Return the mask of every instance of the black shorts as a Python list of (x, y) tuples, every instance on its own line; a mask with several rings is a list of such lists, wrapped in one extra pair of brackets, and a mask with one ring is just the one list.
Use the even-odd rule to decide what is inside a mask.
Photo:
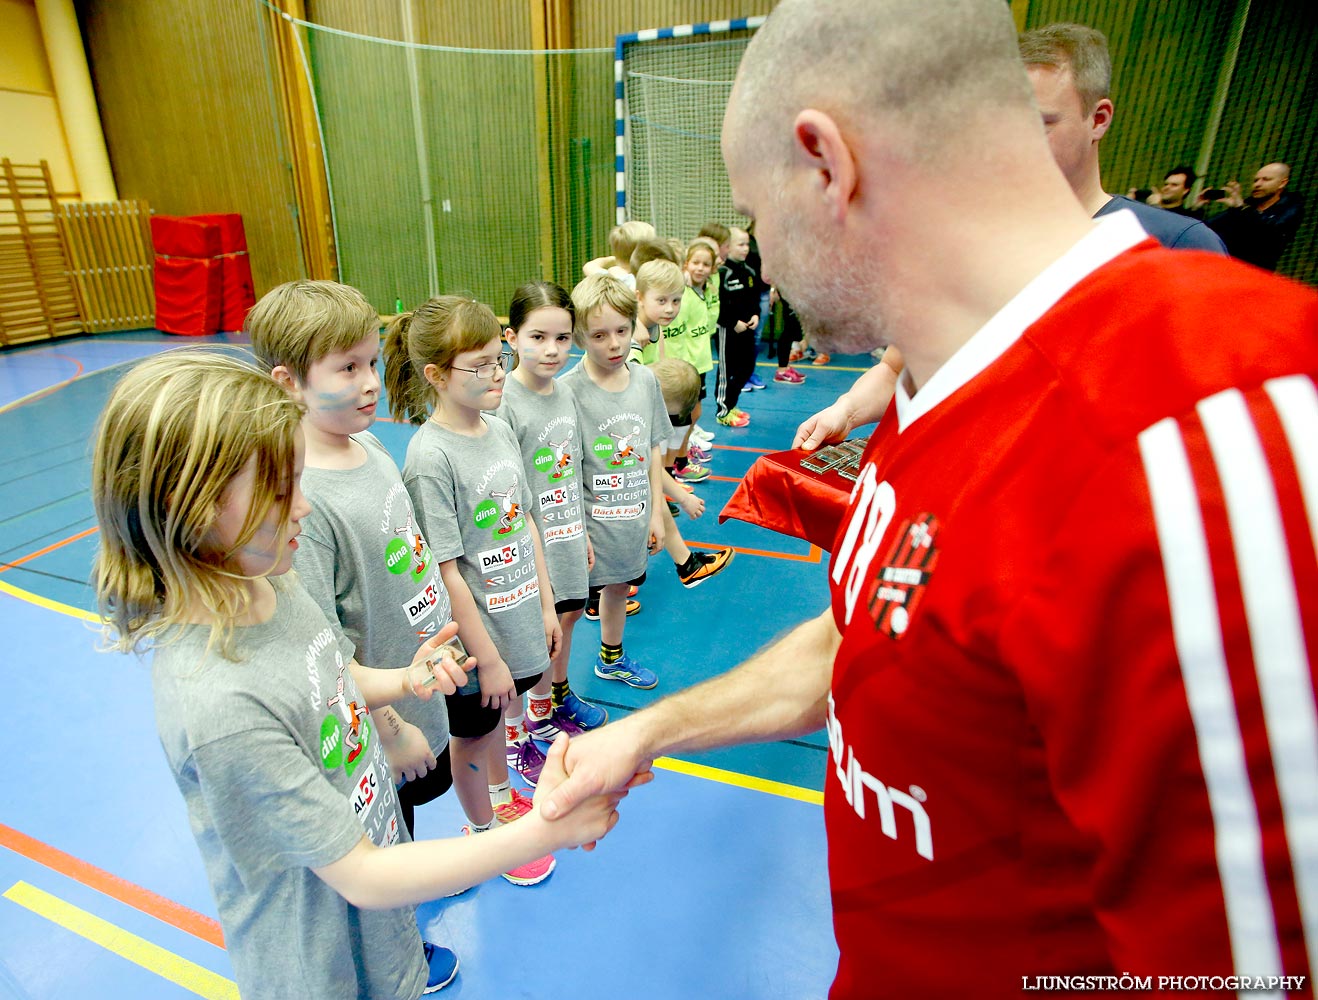
[[(468, 695), (458, 694), (445, 697), (449, 718), (451, 736), (467, 739), (479, 739), (497, 728), (503, 716), (502, 710), (481, 706), (482, 695), (479, 691)], [(515, 679), (515, 688), (519, 696), (534, 687), (544, 674), (538, 674), (522, 679)]]
[[(590, 593), (590, 601), (592, 604), (597, 603), (599, 596), (606, 585), (593, 585), (589, 587)], [(645, 582), (647, 573), (643, 572), (638, 578), (627, 582), (627, 586), (640, 586)]]
[(558, 615), (562, 615), (575, 612), (582, 611), (586, 606), (587, 601), (584, 599), (569, 599), (555, 602), (555, 610)]
[(399, 805), (409, 836), (414, 836), (415, 807), (430, 802), (444, 794), (452, 785), (450, 749), (447, 745), (438, 757), (436, 767), (419, 779), (404, 783), (398, 790)]

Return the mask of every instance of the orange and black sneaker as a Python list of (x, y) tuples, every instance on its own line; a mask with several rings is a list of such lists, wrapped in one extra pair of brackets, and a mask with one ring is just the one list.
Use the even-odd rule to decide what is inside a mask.
[(690, 568), (677, 567), (678, 577), (685, 588), (693, 588), (721, 571), (732, 562), (736, 552), (730, 548), (726, 548), (707, 553), (692, 552), (692, 557), (688, 564)]

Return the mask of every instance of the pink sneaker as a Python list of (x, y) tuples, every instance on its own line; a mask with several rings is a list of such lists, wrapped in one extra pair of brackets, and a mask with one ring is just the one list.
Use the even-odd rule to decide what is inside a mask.
[(774, 377), (775, 382), (794, 384), (801, 384), (806, 380), (804, 376), (790, 366), (777, 371)]
[(511, 802), (493, 805), (493, 812), (501, 824), (510, 824), (533, 810), (533, 801), (524, 796), (516, 789), (512, 789), (511, 793), (512, 797)]
[(696, 444), (691, 443), (688, 448), (688, 460), (702, 465), (708, 463), (712, 457), (711, 453), (706, 449)]
[[(502, 873), (502, 877), (510, 883), (520, 886), (529, 886), (538, 884), (548, 878), (556, 868), (556, 860), (551, 854), (519, 866)], [(464, 836), (474, 836), (470, 826), (463, 826), (462, 831)]]

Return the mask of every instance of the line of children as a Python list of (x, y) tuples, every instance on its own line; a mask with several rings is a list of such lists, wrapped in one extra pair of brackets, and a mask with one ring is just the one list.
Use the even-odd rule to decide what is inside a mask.
[[(463, 832), (476, 835), (529, 813), (532, 804), (509, 785), (507, 756), (500, 726), (506, 710), (531, 688), (549, 689), (544, 679), (561, 638), (539, 533), (530, 512), (534, 503), (517, 440), (508, 425), (489, 414), (498, 407), (511, 355), (502, 352), (502, 329), (488, 306), (458, 296), (438, 296), (391, 321), (385, 338), (386, 382), (392, 415), (418, 425), (407, 450), (402, 477), (439, 568), (464, 644), (479, 666), (460, 691), (448, 699), (454, 784), (470, 823)], [(531, 785), (537, 782), (544, 756), (530, 739), (518, 741), (517, 769)], [(549, 876), (556, 864), (549, 855), (504, 876), (517, 884), (534, 884)]]
[[(451, 623), (419, 646), (409, 663), (390, 670), (361, 667), (352, 647), (289, 571), (309, 506), (299, 484), (304, 458), (303, 407), (266, 373), (221, 352), (173, 351), (142, 362), (118, 382), (98, 425), (91, 491), (101, 534), (94, 579), (110, 647), (125, 652), (151, 648), (156, 725), (205, 864), (238, 986), (248, 1000), (289, 997), (413, 999), (446, 986), (457, 974), (456, 956), (421, 940), (412, 907), (558, 849), (598, 839), (616, 822), (617, 797), (598, 798), (582, 818), (543, 823), (538, 813), (481, 838), (409, 843), (373, 714), (389, 703), (455, 692), (465, 673), (440, 646), (456, 632)], [(543, 789), (562, 781), (566, 739), (551, 748)]]

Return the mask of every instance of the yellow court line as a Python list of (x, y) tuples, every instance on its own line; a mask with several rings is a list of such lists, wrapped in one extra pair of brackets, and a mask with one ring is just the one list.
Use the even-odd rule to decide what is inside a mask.
[(207, 1000), (239, 1000), (239, 990), (234, 982), (23, 881), (18, 881), (4, 893), (5, 898), (139, 966)]
[(725, 770), (691, 762), (666, 757), (655, 760), (654, 767), (735, 786), (822, 806), (823, 802), (823, 793), (815, 790)]
[(5, 593), (18, 599), (46, 609), (98, 625), (102, 625), (103, 621), (100, 615), (53, 600), (0, 581), (0, 593)]

